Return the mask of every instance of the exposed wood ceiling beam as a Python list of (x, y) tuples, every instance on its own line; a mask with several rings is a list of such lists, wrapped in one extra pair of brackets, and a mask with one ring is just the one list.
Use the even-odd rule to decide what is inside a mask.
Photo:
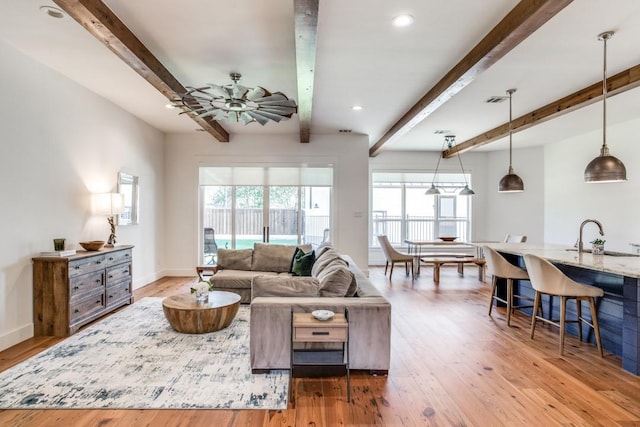
[(503, 57), (515, 47), (573, 1), (574, 0), (523, 0), (513, 9), (456, 65), (381, 137), (369, 150), (369, 155), (373, 157), (380, 153), (384, 145), (391, 140), (404, 134), (423, 120), (469, 84), (478, 76)]
[[(159, 91), (171, 100), (186, 92), (185, 88), (107, 6), (99, 0), (53, 0), (56, 4), (72, 17)], [(202, 118), (189, 116), (220, 142), (229, 142), (229, 134), (219, 123), (209, 117)]]
[(315, 70), (316, 60), (317, 34), (317, 24), (318, 18), (319, 0), (294, 0), (295, 28), (295, 40), (298, 98), (298, 116), (300, 124), (300, 143), (308, 143), (310, 140), (310, 133)]
[[(518, 132), (589, 105), (601, 100), (603, 92), (602, 81), (600, 81), (524, 115), (512, 120), (512, 132)], [(456, 145), (450, 149), (443, 151), (443, 157), (447, 158), (466, 151), (486, 145), (508, 135), (509, 131), (509, 124), (508, 122)], [(640, 86), (640, 64), (623, 71), (607, 79), (608, 96), (612, 96)]]

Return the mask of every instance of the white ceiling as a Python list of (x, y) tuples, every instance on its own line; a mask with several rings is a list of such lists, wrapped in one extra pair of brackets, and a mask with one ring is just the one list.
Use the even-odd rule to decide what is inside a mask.
[[(321, 0), (318, 21), (318, 43), (311, 131), (311, 144), (314, 134), (334, 134), (342, 128), (369, 135), (371, 146), (519, 2), (515, 0), (449, 0), (445, 1)], [(640, 63), (640, 0), (576, 0), (409, 133), (386, 144), (384, 150), (441, 150), (443, 137), (433, 131), (450, 130), (460, 142), (508, 121), (508, 103), (490, 104), (483, 102), (492, 95), (504, 95), (508, 88), (518, 88), (513, 98), (514, 118), (602, 79), (602, 44), (595, 36), (609, 29), (617, 32), (608, 43), (609, 76)], [(222, 1), (218, 0), (103, 0), (185, 87), (208, 83), (227, 84), (230, 71), (241, 72), (243, 85), (265, 87), (297, 99), (293, 14), (293, 0)], [(118, 105), (164, 132), (192, 132), (199, 126), (189, 118), (163, 106), (169, 101), (71, 18), (53, 19), (38, 11), (41, 5), (56, 6), (48, 0), (2, 0), (0, 7), (0, 39)], [(601, 127), (601, 102), (514, 135), (514, 146), (527, 146), (556, 141)], [(640, 117), (640, 88), (609, 99), (608, 124)], [(233, 138), (233, 134), (299, 134), (299, 125), (297, 117), (281, 123), (239, 125), (220, 122)], [(391, 18), (401, 13), (410, 13), (416, 20), (411, 27), (399, 29), (391, 26)], [(507, 138), (486, 146), (482, 150), (505, 149)], [(361, 112), (350, 109), (354, 103), (365, 107)]]

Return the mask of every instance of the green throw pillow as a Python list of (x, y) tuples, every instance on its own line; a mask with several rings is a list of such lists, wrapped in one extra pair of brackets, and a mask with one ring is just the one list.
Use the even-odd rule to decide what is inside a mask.
[(313, 265), (315, 261), (315, 251), (311, 251), (307, 253), (300, 249), (301, 248), (296, 248), (292, 261), (290, 272), (295, 276), (311, 276), (311, 272)]

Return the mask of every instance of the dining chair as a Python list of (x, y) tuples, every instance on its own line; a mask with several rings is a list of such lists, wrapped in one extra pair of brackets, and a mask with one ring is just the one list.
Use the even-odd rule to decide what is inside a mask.
[[(582, 323), (588, 324), (594, 331), (597, 347), (601, 358), (603, 354), (595, 298), (604, 296), (603, 289), (576, 282), (568, 277), (549, 261), (534, 255), (524, 254), (525, 264), (530, 276), (531, 283), (535, 291), (534, 304), (534, 313), (532, 317), (531, 332), (530, 336), (533, 340), (537, 320), (560, 327), (560, 355), (562, 356), (564, 352), (565, 325), (567, 322), (578, 323), (578, 338), (582, 342)], [(561, 296), (560, 317), (559, 321), (538, 316), (536, 310), (541, 305), (541, 295)], [(566, 304), (568, 299), (575, 299), (577, 320), (566, 320)], [(587, 301), (590, 307), (591, 321), (582, 317), (581, 307), (582, 301)]]
[(414, 256), (397, 251), (390, 243), (386, 235), (378, 235), (377, 237), (386, 259), (385, 274), (386, 275), (389, 264), (391, 264), (391, 268), (389, 278), (392, 276), (395, 263), (403, 262), (405, 265), (406, 274), (409, 275), (409, 266), (411, 266), (411, 274), (412, 278), (415, 278), (414, 271)]
[[(486, 261), (486, 265), (487, 273), (493, 277), (489, 310), (489, 316), (491, 316), (494, 300), (504, 303), (507, 308), (507, 325), (510, 326), (511, 316), (513, 311), (518, 308), (526, 308), (533, 307), (533, 305), (520, 305), (520, 300), (534, 301), (529, 297), (514, 293), (514, 280), (530, 280), (527, 271), (510, 263), (499, 253), (495, 250), (487, 246), (482, 247)], [(507, 297), (505, 299), (497, 295), (497, 285), (498, 279), (506, 279), (507, 283)], [(514, 299), (518, 301), (518, 304), (514, 305)]]
[(504, 243), (524, 243), (528, 240), (526, 235), (515, 235), (507, 234), (504, 239)]

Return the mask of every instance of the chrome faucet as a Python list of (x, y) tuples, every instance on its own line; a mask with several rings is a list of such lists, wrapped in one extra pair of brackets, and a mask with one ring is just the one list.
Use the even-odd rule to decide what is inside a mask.
[(592, 219), (586, 219), (581, 223), (579, 231), (578, 248), (578, 253), (580, 253), (584, 252), (583, 247), (583, 229), (585, 225), (586, 224), (590, 222), (594, 223), (598, 226), (600, 235), (604, 237), (604, 233), (602, 225), (599, 221)]

